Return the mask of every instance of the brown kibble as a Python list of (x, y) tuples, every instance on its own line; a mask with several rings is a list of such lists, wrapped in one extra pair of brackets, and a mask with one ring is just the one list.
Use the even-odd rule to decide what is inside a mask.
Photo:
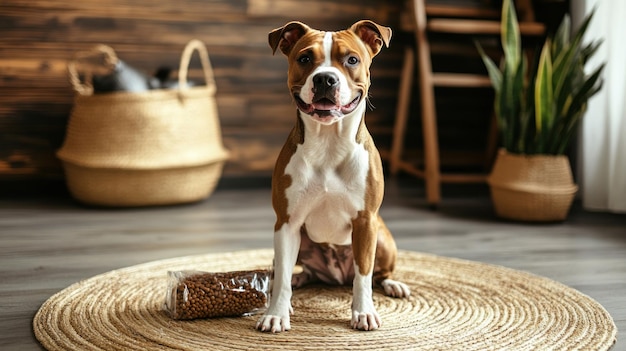
[(245, 271), (221, 273), (214, 273), (194, 272), (194, 274), (185, 274), (181, 272), (170, 272), (170, 276), (176, 278), (175, 285), (170, 285), (166, 303), (166, 307), (171, 317), (175, 319), (190, 319), (247, 315), (266, 307), (269, 285), (269, 270), (256, 270), (254, 271)]

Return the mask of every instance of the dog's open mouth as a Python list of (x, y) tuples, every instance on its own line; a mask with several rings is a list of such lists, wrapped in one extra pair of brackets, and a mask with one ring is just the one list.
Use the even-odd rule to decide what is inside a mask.
[(294, 94), (294, 99), (299, 109), (306, 114), (313, 115), (317, 114), (318, 116), (323, 117), (333, 115), (338, 116), (347, 114), (355, 110), (361, 99), (361, 94), (359, 93), (351, 102), (345, 105), (339, 105), (328, 98), (322, 98), (315, 101), (310, 104), (305, 103), (299, 96), (298, 94)]

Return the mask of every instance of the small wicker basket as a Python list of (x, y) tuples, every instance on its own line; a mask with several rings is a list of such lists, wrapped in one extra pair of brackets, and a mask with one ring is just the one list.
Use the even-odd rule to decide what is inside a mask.
[[(74, 60), (68, 64), (70, 79), (77, 93), (67, 129), (65, 140), (57, 155), (63, 162), (69, 190), (76, 199), (84, 203), (107, 206), (140, 206), (173, 204), (197, 201), (205, 198), (212, 193), (221, 175), (223, 165), (229, 155), (223, 147), (219, 119), (214, 95), (216, 88), (206, 47), (199, 40), (191, 40), (182, 53), (179, 72), (179, 87), (175, 89), (150, 90), (143, 92), (117, 92), (94, 95), (89, 82), (80, 82)], [(207, 86), (187, 87), (187, 75), (189, 62), (194, 51), (199, 52)], [(114, 55), (110, 47), (105, 50), (100, 46), (93, 50), (99, 50), (106, 55)], [(116, 57), (109, 57), (113, 62)]]
[(547, 222), (554, 221), (563, 221), (567, 216), (578, 188), (574, 183), (568, 158), (563, 155), (521, 155), (508, 153), (504, 150), (500, 150), (492, 171), (487, 181), (490, 186), (492, 200), (496, 214), (503, 218), (521, 221)]

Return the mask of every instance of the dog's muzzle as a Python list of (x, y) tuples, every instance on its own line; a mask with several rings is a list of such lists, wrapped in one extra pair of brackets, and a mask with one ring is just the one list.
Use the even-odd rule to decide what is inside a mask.
[(294, 93), (294, 98), (299, 109), (303, 112), (310, 115), (318, 115), (319, 117), (336, 116), (338, 117), (352, 112), (358, 104), (361, 98), (360, 92), (350, 103), (344, 105), (340, 105), (340, 82), (339, 78), (335, 73), (329, 72), (317, 73), (312, 79), (313, 83), (313, 98), (310, 104), (305, 103), (300, 97), (298, 93)]
[(319, 73), (313, 77), (313, 89), (314, 95), (313, 100), (314, 102), (319, 101), (324, 99), (328, 99), (334, 104), (339, 91), (339, 79), (336, 74), (332, 73)]

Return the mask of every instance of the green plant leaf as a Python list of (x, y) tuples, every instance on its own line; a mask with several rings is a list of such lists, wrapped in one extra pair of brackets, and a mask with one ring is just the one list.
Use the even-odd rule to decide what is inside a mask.
[(502, 83), (502, 74), (499, 69), (495, 63), (484, 51), (481, 45), (475, 40), (475, 45), (477, 48), (484, 64), (486, 68), (491, 81), (493, 87), (496, 92), (500, 91)]
[(586, 63), (590, 57), (594, 55), (604, 40), (600, 39), (593, 42), (584, 47), (581, 51), (581, 59), (583, 63)]
[(535, 97), (535, 108), (536, 130), (539, 136), (539, 152), (542, 152), (545, 141), (544, 136), (548, 134), (553, 124), (554, 119), (552, 81), (552, 64), (550, 52), (550, 41), (546, 41), (542, 49), (538, 67), (534, 93)]
[[(584, 36), (595, 13), (596, 9), (595, 7), (589, 14), (587, 17), (585, 17), (583, 21), (577, 30), (573, 40), (571, 41), (571, 45), (574, 46), (578, 47), (582, 41), (582, 39)], [(565, 16), (569, 19), (569, 14)]]
[(568, 78), (571, 77), (572, 72), (577, 68), (576, 65), (579, 61), (580, 55), (579, 47), (573, 45), (569, 45), (569, 43), (563, 43), (561, 50), (553, 53), (555, 56), (553, 67), (554, 77), (553, 76), (554, 90), (554, 95), (558, 97)]
[(551, 51), (556, 63), (557, 59), (555, 54), (560, 53), (563, 49), (565, 45), (569, 44), (570, 40), (571, 26), (571, 22), (570, 17), (566, 14), (562, 20), (553, 38)]
[(602, 87), (602, 83), (599, 79), (606, 64), (603, 64), (596, 68), (596, 69), (593, 73), (588, 76), (578, 90), (574, 92), (571, 103), (565, 114), (565, 118), (569, 118), (578, 112), (585, 105), (589, 98), (596, 94)]
[(501, 37), (502, 47), (505, 54), (505, 59), (511, 67), (517, 66), (519, 64), (521, 55), (521, 41), (519, 27), (514, 5), (511, 0), (504, 0), (502, 7)]
[[(519, 129), (519, 133), (517, 137), (518, 153), (526, 153), (532, 140), (528, 140), (529, 134), (529, 130), (535, 126), (533, 124), (534, 120), (534, 108), (528, 108), (534, 105), (528, 101), (534, 101), (534, 94), (528, 94), (527, 91), (532, 91), (531, 85), (534, 80), (535, 71), (531, 69), (531, 72), (533, 79), (526, 81), (528, 68), (527, 60), (525, 56), (522, 56), (522, 64), (518, 73), (519, 105), (520, 112), (518, 117)], [(530, 133), (531, 138), (535, 133)]]
[(513, 102), (513, 106), (515, 110), (515, 122), (514, 120), (515, 127), (513, 137), (515, 150), (521, 153), (524, 149), (524, 143), (520, 140), (520, 135), (526, 132), (524, 129), (527, 122), (523, 119), (525, 115), (525, 105), (523, 104), (525, 92), (524, 87), (524, 81), (526, 74), (526, 60), (524, 56), (519, 64), (516, 68), (512, 89)]
[(588, 59), (594, 55), (600, 45), (599, 41), (583, 46), (582, 40), (595, 11), (585, 18), (575, 34), (571, 35), (571, 22), (569, 16), (564, 18), (554, 36), (546, 40), (527, 75), (527, 58), (522, 54), (520, 34), (514, 6), (512, 0), (503, 0), (502, 7), (501, 40), (504, 56), (499, 68), (485, 53), (482, 47), (476, 42), (477, 47), (495, 90), (495, 98), (494, 105), (504, 148), (515, 153), (541, 153), (562, 154), (567, 147), (586, 108), (588, 99), (600, 90), (602, 85), (600, 77), (604, 65), (600, 66), (590, 75), (585, 75), (584, 66)]
[(572, 116), (571, 115), (570, 124), (564, 128), (557, 138), (558, 142), (554, 148), (551, 153), (556, 155), (563, 154), (567, 148), (575, 132), (577, 132), (577, 127), (586, 109), (586, 103), (580, 111), (576, 114)]
[(596, 69), (591, 75), (587, 76), (584, 82), (577, 91), (570, 95), (569, 103), (566, 110), (562, 114), (562, 127), (551, 136), (555, 141), (550, 149), (551, 153), (557, 154), (561, 154), (565, 151), (583, 116), (587, 106), (587, 101), (601, 89), (602, 83), (600, 79), (604, 67), (604, 63)]
[(513, 138), (515, 126), (515, 106), (513, 106), (513, 73), (511, 72), (513, 68), (506, 62), (504, 62), (504, 68), (502, 74), (502, 83), (501, 88), (497, 95), (496, 106), (496, 110), (499, 116), (500, 127), (502, 132), (502, 142), (504, 147), (510, 150), (514, 142)]

